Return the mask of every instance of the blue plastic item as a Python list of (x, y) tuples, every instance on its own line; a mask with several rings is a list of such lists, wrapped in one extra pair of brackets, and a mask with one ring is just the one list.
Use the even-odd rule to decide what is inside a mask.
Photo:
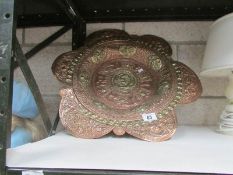
[(20, 146), (24, 144), (32, 142), (32, 135), (29, 131), (24, 128), (18, 127), (17, 126), (11, 134), (11, 148), (16, 148), (14, 147)]
[(35, 100), (30, 90), (27, 86), (22, 83), (15, 81), (13, 83), (13, 94), (12, 109), (12, 113), (17, 116), (23, 118), (32, 118), (36, 117), (39, 113)]

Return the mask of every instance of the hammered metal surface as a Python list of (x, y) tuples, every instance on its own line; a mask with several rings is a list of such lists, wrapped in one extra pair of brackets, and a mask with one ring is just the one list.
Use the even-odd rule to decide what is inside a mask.
[(72, 85), (74, 69), (80, 66), (83, 58), (83, 54), (84, 50), (86, 53), (88, 49), (84, 47), (80, 47), (79, 50), (72, 51), (64, 53), (57, 57), (53, 63), (51, 68), (53, 73), (56, 77), (57, 79), (63, 83), (68, 85)]
[(154, 122), (147, 125), (142, 126), (144, 127), (136, 126), (132, 127), (134, 128), (126, 128), (125, 131), (129, 134), (140, 139), (142, 139), (148, 141), (157, 141), (155, 142), (164, 141), (170, 139), (175, 132), (176, 131), (177, 123), (175, 113), (174, 111), (169, 111), (169, 112), (166, 116)]
[(98, 138), (105, 135), (110, 132), (111, 132), (114, 127), (109, 125), (106, 125), (90, 118), (85, 116), (93, 115), (79, 102), (78, 102), (72, 89), (62, 89), (60, 93), (62, 97), (59, 110), (61, 121), (65, 128), (73, 135), (77, 137), (86, 138)]
[[(89, 52), (83, 60), (82, 66), (78, 68), (73, 78), (73, 87), (77, 98), (84, 106), (105, 119), (107, 121), (117, 123), (115, 122), (125, 123), (125, 121), (130, 122), (141, 121), (142, 119), (140, 112), (146, 113), (153, 112), (159, 113), (163, 109), (169, 106), (177, 94), (177, 86), (176, 82), (178, 77), (176, 75), (175, 70), (172, 66), (169, 61), (165, 59), (160, 61), (162, 65), (159, 70), (155, 69), (150, 63), (151, 56), (157, 56), (155, 53), (149, 50), (141, 44), (139, 43), (132, 45), (131, 41), (122, 41), (114, 42), (106, 42), (92, 48), (92, 52)], [(93, 53), (101, 48), (102, 48), (105, 53), (105, 57), (97, 64), (92, 61)], [(122, 46), (126, 47), (134, 47), (134, 54), (122, 54), (120, 49)]]
[(62, 89), (61, 94), (62, 98), (59, 109), (61, 120), (66, 129), (76, 137), (87, 138), (98, 138), (103, 136), (109, 133), (113, 130), (116, 135), (122, 135), (126, 132), (131, 135), (140, 139), (151, 141), (163, 141), (168, 139), (175, 133), (176, 127), (176, 117), (174, 111), (170, 111), (166, 117), (160, 119), (155, 122), (146, 124), (142, 126), (138, 125), (127, 125), (119, 127), (118, 125), (117, 127), (105, 123), (93, 113), (87, 109), (76, 99), (72, 89)]
[(155, 52), (159, 54), (160, 56), (164, 56), (170, 59), (170, 57), (172, 54), (172, 50), (170, 44), (165, 40), (164, 39), (157, 36), (151, 35), (141, 35), (143, 36), (138, 36), (133, 38), (137, 41), (135, 42), (140, 42), (144, 44), (147, 47), (151, 49)]
[(103, 43), (106, 41), (110, 41), (125, 40), (131, 37), (130, 36), (127, 32), (126, 32), (122, 30), (114, 29), (104, 29), (102, 30), (101, 30), (94, 32), (87, 37), (85, 41), (85, 46), (90, 47)]
[(182, 79), (183, 83), (183, 96), (181, 100), (180, 99), (180, 104), (186, 104), (192, 102), (196, 100), (201, 96), (202, 90), (201, 82), (200, 81), (196, 74), (188, 67), (182, 63), (178, 62), (176, 62), (178, 67), (181, 72)]
[[(193, 71), (183, 64), (172, 60), (170, 57), (172, 53), (170, 46), (166, 41), (158, 37), (149, 35), (139, 36), (130, 36), (125, 32), (117, 30), (102, 30), (91, 35), (87, 40), (86, 47), (73, 52), (69, 52), (70, 58), (62, 55), (53, 68), (56, 75), (59, 60), (69, 68), (77, 57), (75, 53), (79, 53), (79, 57), (80, 63), (75, 65), (70, 73), (72, 78), (73, 85), (73, 89), (66, 89), (61, 91), (60, 117), (63, 124), (71, 133), (77, 137), (86, 138), (98, 138), (112, 131), (117, 135), (122, 135), (126, 133), (141, 139), (151, 141), (161, 141), (169, 139), (175, 132), (177, 123), (174, 110), (177, 104), (182, 103), (188, 103), (197, 99), (200, 95), (202, 91), (200, 81)], [(63, 79), (67, 79), (66, 73), (65, 75)], [(153, 116), (153, 120), (148, 120)]]

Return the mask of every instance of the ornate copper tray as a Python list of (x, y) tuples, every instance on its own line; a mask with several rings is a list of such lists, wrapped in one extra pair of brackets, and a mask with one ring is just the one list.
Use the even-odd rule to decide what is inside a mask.
[(70, 133), (77, 137), (86, 138), (98, 138), (107, 134), (112, 131), (117, 135), (122, 135), (126, 133), (141, 139), (151, 141), (162, 141), (170, 138), (175, 132), (177, 123), (176, 121), (175, 108), (177, 104), (191, 102), (197, 99), (200, 95), (202, 91), (201, 83), (193, 71), (185, 65), (171, 59), (172, 51), (170, 45), (163, 39), (152, 35), (136, 36), (130, 36), (126, 32), (119, 30), (103, 30), (94, 33), (89, 36), (86, 41), (85, 46), (75, 51), (68, 52), (61, 55), (57, 58), (53, 64), (52, 69), (57, 78), (64, 83), (73, 86), (69, 88), (61, 90), (60, 117), (63, 124)]

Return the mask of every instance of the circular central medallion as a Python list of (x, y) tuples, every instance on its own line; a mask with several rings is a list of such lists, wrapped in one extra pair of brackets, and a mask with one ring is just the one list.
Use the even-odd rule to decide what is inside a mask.
[(143, 65), (136, 61), (128, 59), (116, 59), (105, 62), (97, 68), (97, 70), (93, 76), (92, 80), (92, 84), (94, 89), (94, 92), (100, 102), (105, 105), (113, 109), (125, 109), (129, 110), (141, 104), (146, 100), (154, 95), (156, 87), (156, 84), (153, 77), (150, 72), (143, 67)]
[(128, 91), (132, 89), (136, 85), (137, 81), (136, 77), (129, 71), (125, 70), (120, 70), (118, 71), (117, 71), (115, 75), (113, 75), (112, 81), (112, 85), (118, 89), (124, 91)]

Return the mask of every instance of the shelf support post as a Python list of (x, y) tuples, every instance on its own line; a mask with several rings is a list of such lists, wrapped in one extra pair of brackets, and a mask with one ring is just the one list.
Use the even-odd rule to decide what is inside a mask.
[(10, 145), (11, 124), (12, 112), (12, 96), (13, 76), (13, 58), (14, 42), (16, 23), (14, 19), (15, 14), (14, 16), (15, 0), (1, 0), (0, 3), (0, 175), (6, 175), (6, 150)]
[(72, 50), (74, 50), (83, 45), (84, 41), (86, 37), (86, 22), (82, 16), (80, 14), (76, 8), (72, 0), (60, 0), (62, 1), (58, 1), (58, 3), (61, 8), (66, 14), (70, 19), (71, 20), (73, 25), (72, 26)]
[(72, 31), (72, 50), (74, 50), (78, 48), (83, 45), (84, 41), (86, 37), (86, 23), (85, 23), (81, 21), (77, 21), (77, 22), (73, 24)]

